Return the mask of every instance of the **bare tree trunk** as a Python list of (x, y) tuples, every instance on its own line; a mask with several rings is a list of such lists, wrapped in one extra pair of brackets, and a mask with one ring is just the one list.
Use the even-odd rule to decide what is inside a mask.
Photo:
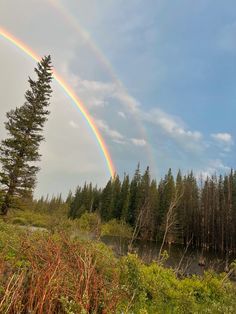
[(143, 217), (144, 219), (144, 215), (147, 211), (149, 204), (147, 200), (142, 206), (139, 212), (135, 225), (131, 240), (130, 241), (128, 245), (128, 251), (131, 252), (133, 247), (133, 243), (137, 237), (142, 227), (144, 222)]
[(193, 234), (190, 240), (189, 240), (182, 255), (178, 265), (175, 271), (177, 273), (179, 272), (184, 258), (192, 241), (193, 239)]
[(178, 197), (178, 195), (177, 191), (174, 200), (172, 201), (171, 202), (167, 212), (166, 219), (165, 230), (158, 256), (158, 261), (160, 261), (164, 245), (165, 244), (167, 235), (171, 227), (172, 226), (173, 226), (176, 221), (175, 220), (175, 215), (174, 210), (177, 206), (180, 200), (183, 195), (183, 191)]

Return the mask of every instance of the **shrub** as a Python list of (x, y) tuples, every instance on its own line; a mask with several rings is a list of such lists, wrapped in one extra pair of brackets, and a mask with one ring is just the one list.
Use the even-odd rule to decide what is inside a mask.
[(104, 236), (106, 235), (123, 237), (130, 238), (132, 237), (132, 227), (125, 223), (126, 222), (115, 220), (117, 219), (113, 219), (102, 225), (101, 231), (101, 235)]
[(100, 233), (100, 217), (95, 213), (90, 213), (86, 212), (77, 220), (79, 228), (82, 231), (96, 233)]
[(14, 211), (9, 214), (8, 221), (13, 224), (26, 225), (38, 227), (42, 228), (46, 228), (48, 224), (49, 220), (49, 215), (44, 214), (39, 212), (27, 210), (16, 210), (18, 211)]
[(49, 233), (31, 233), (27, 234), (23, 232), (18, 234), (18, 247), (9, 254), (1, 250), (0, 259), (0, 274), (4, 274), (0, 277), (0, 312), (3, 313), (73, 313), (114, 313), (120, 298), (119, 278), (117, 268), (117, 261), (114, 257), (109, 249), (94, 242), (83, 242), (76, 240), (72, 241), (63, 234), (50, 235)]
[(18, 217), (12, 219), (12, 224), (22, 225), (23, 226), (27, 225), (27, 222), (24, 218)]
[(130, 254), (122, 258), (120, 264), (121, 284), (125, 289), (128, 300), (132, 300), (132, 302), (123, 301), (122, 309), (132, 313), (140, 313), (146, 311), (146, 313), (198, 313), (236, 313), (236, 305), (235, 288), (230, 282), (224, 283), (222, 280), (224, 276), (209, 272), (205, 273), (203, 277), (193, 276), (189, 278), (181, 279), (177, 278), (175, 272), (171, 269), (167, 269), (155, 262), (149, 265), (146, 265), (140, 261), (136, 255)]

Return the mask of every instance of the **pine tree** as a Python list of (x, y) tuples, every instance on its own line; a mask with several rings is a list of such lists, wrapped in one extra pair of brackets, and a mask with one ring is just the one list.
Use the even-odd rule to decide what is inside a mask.
[(172, 173), (171, 169), (169, 169), (167, 174), (164, 179), (160, 181), (158, 189), (160, 197), (159, 208), (159, 215), (158, 219), (160, 224), (166, 223), (165, 222), (165, 216), (175, 195), (175, 182)]
[(135, 173), (130, 185), (130, 197), (129, 201), (128, 217), (129, 215), (128, 221), (132, 226), (134, 225), (137, 218), (139, 207), (140, 209), (141, 195), (140, 187), (141, 179), (140, 168), (140, 164), (138, 164), (137, 169), (136, 167)]
[(113, 192), (113, 210), (112, 217), (118, 219), (120, 219), (121, 215), (121, 210), (119, 205), (120, 201), (121, 194), (120, 196), (121, 190), (121, 183), (118, 175), (117, 174), (113, 180), (112, 188)]
[(78, 217), (79, 215), (79, 213), (78, 212), (81, 205), (81, 187), (77, 187), (75, 194), (75, 196), (74, 196), (72, 201), (70, 205), (68, 216), (69, 217), (73, 218), (74, 219)]
[(68, 195), (66, 199), (66, 204), (70, 207), (73, 200), (73, 195), (71, 190), (70, 189)]
[(121, 189), (120, 203), (119, 206), (121, 213), (121, 219), (126, 222), (128, 222), (128, 210), (129, 206), (130, 188), (129, 177), (128, 175), (124, 175), (124, 177)]
[(176, 192), (178, 197), (180, 197), (180, 199), (176, 207), (176, 220), (174, 228), (175, 236), (175, 240), (178, 242), (183, 243), (183, 225), (185, 217), (183, 207), (184, 209), (184, 197), (183, 199), (184, 193), (184, 183), (182, 177), (181, 171), (179, 170), (177, 174), (176, 181)]
[(40, 142), (45, 139), (42, 134), (43, 128), (49, 114), (48, 108), (50, 97), (52, 92), (50, 84), (52, 79), (51, 57), (47, 56), (42, 59), (35, 69), (37, 76), (37, 80), (28, 79), (30, 88), (25, 94), (25, 103), (20, 107), (7, 113), (7, 117), (8, 121), (4, 124), (8, 134), (8, 138), (2, 141), (0, 148), (0, 157), (1, 167), (0, 178), (1, 188), (4, 192), (4, 196), (0, 211), (5, 215), (14, 204), (15, 199), (31, 197), (36, 184), (36, 175), (40, 168), (34, 164), (40, 160), (39, 148)]
[(113, 179), (110, 179), (107, 184), (105, 188), (103, 190), (101, 198), (101, 208), (100, 212), (101, 218), (105, 221), (107, 221), (113, 218), (112, 215), (114, 211), (113, 192)]

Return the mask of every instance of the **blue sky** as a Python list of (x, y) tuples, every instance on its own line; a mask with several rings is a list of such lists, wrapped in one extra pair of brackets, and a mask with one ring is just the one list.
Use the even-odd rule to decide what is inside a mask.
[[(21, 6), (15, 11), (15, 1), (3, 1), (0, 5), (0, 24), (29, 45), (40, 54), (51, 53), (55, 67), (71, 85), (86, 105), (97, 124), (108, 146), (118, 173), (132, 173), (139, 160), (143, 168), (149, 164), (154, 176), (161, 177), (170, 166), (175, 172), (179, 167), (184, 172), (192, 169), (197, 173), (210, 174), (216, 172), (224, 173), (235, 166), (235, 136), (236, 126), (234, 122), (236, 111), (235, 101), (236, 51), (236, 1), (190, 0), (169, 1), (133, 0), (105, 0), (57, 1), (21, 0)], [(42, 147), (43, 158), (37, 191), (37, 195), (49, 193), (65, 192), (86, 180), (91, 180), (103, 186), (109, 176), (103, 157), (93, 136), (82, 116), (75, 109), (59, 87), (55, 85), (52, 103), (52, 112), (46, 131), (47, 142)], [(32, 74), (34, 62), (0, 38), (0, 56), (3, 63), (0, 78), (1, 107), (2, 113), (22, 103), (28, 74)], [(4, 129), (0, 126), (1, 134), (4, 138)], [(11, 92), (13, 82), (15, 93)], [(4, 120), (2, 115), (0, 122)]]

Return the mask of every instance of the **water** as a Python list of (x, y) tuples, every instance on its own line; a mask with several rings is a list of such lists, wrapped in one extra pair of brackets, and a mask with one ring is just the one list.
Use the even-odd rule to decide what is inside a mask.
[[(236, 256), (229, 256), (228, 261), (222, 254), (211, 251), (207, 251), (202, 249), (198, 249), (188, 248), (187, 252), (185, 252), (185, 247), (181, 245), (173, 244), (166, 244), (163, 249), (167, 251), (168, 257), (164, 264), (165, 266), (174, 268), (174, 269), (178, 268), (181, 259), (184, 255), (180, 268), (185, 275), (190, 275), (194, 274), (201, 275), (208, 269), (212, 269), (217, 272), (221, 272), (226, 271), (230, 264), (236, 257)], [(133, 246), (135, 252), (145, 263), (149, 263), (158, 259), (159, 250), (160, 250), (161, 243), (154, 242), (150, 241), (146, 241), (136, 240)], [(103, 236), (100, 240), (112, 248), (117, 256), (121, 256), (127, 254), (129, 241), (128, 239), (119, 237), (111, 236)], [(200, 266), (199, 264), (204, 264), (204, 266)]]

